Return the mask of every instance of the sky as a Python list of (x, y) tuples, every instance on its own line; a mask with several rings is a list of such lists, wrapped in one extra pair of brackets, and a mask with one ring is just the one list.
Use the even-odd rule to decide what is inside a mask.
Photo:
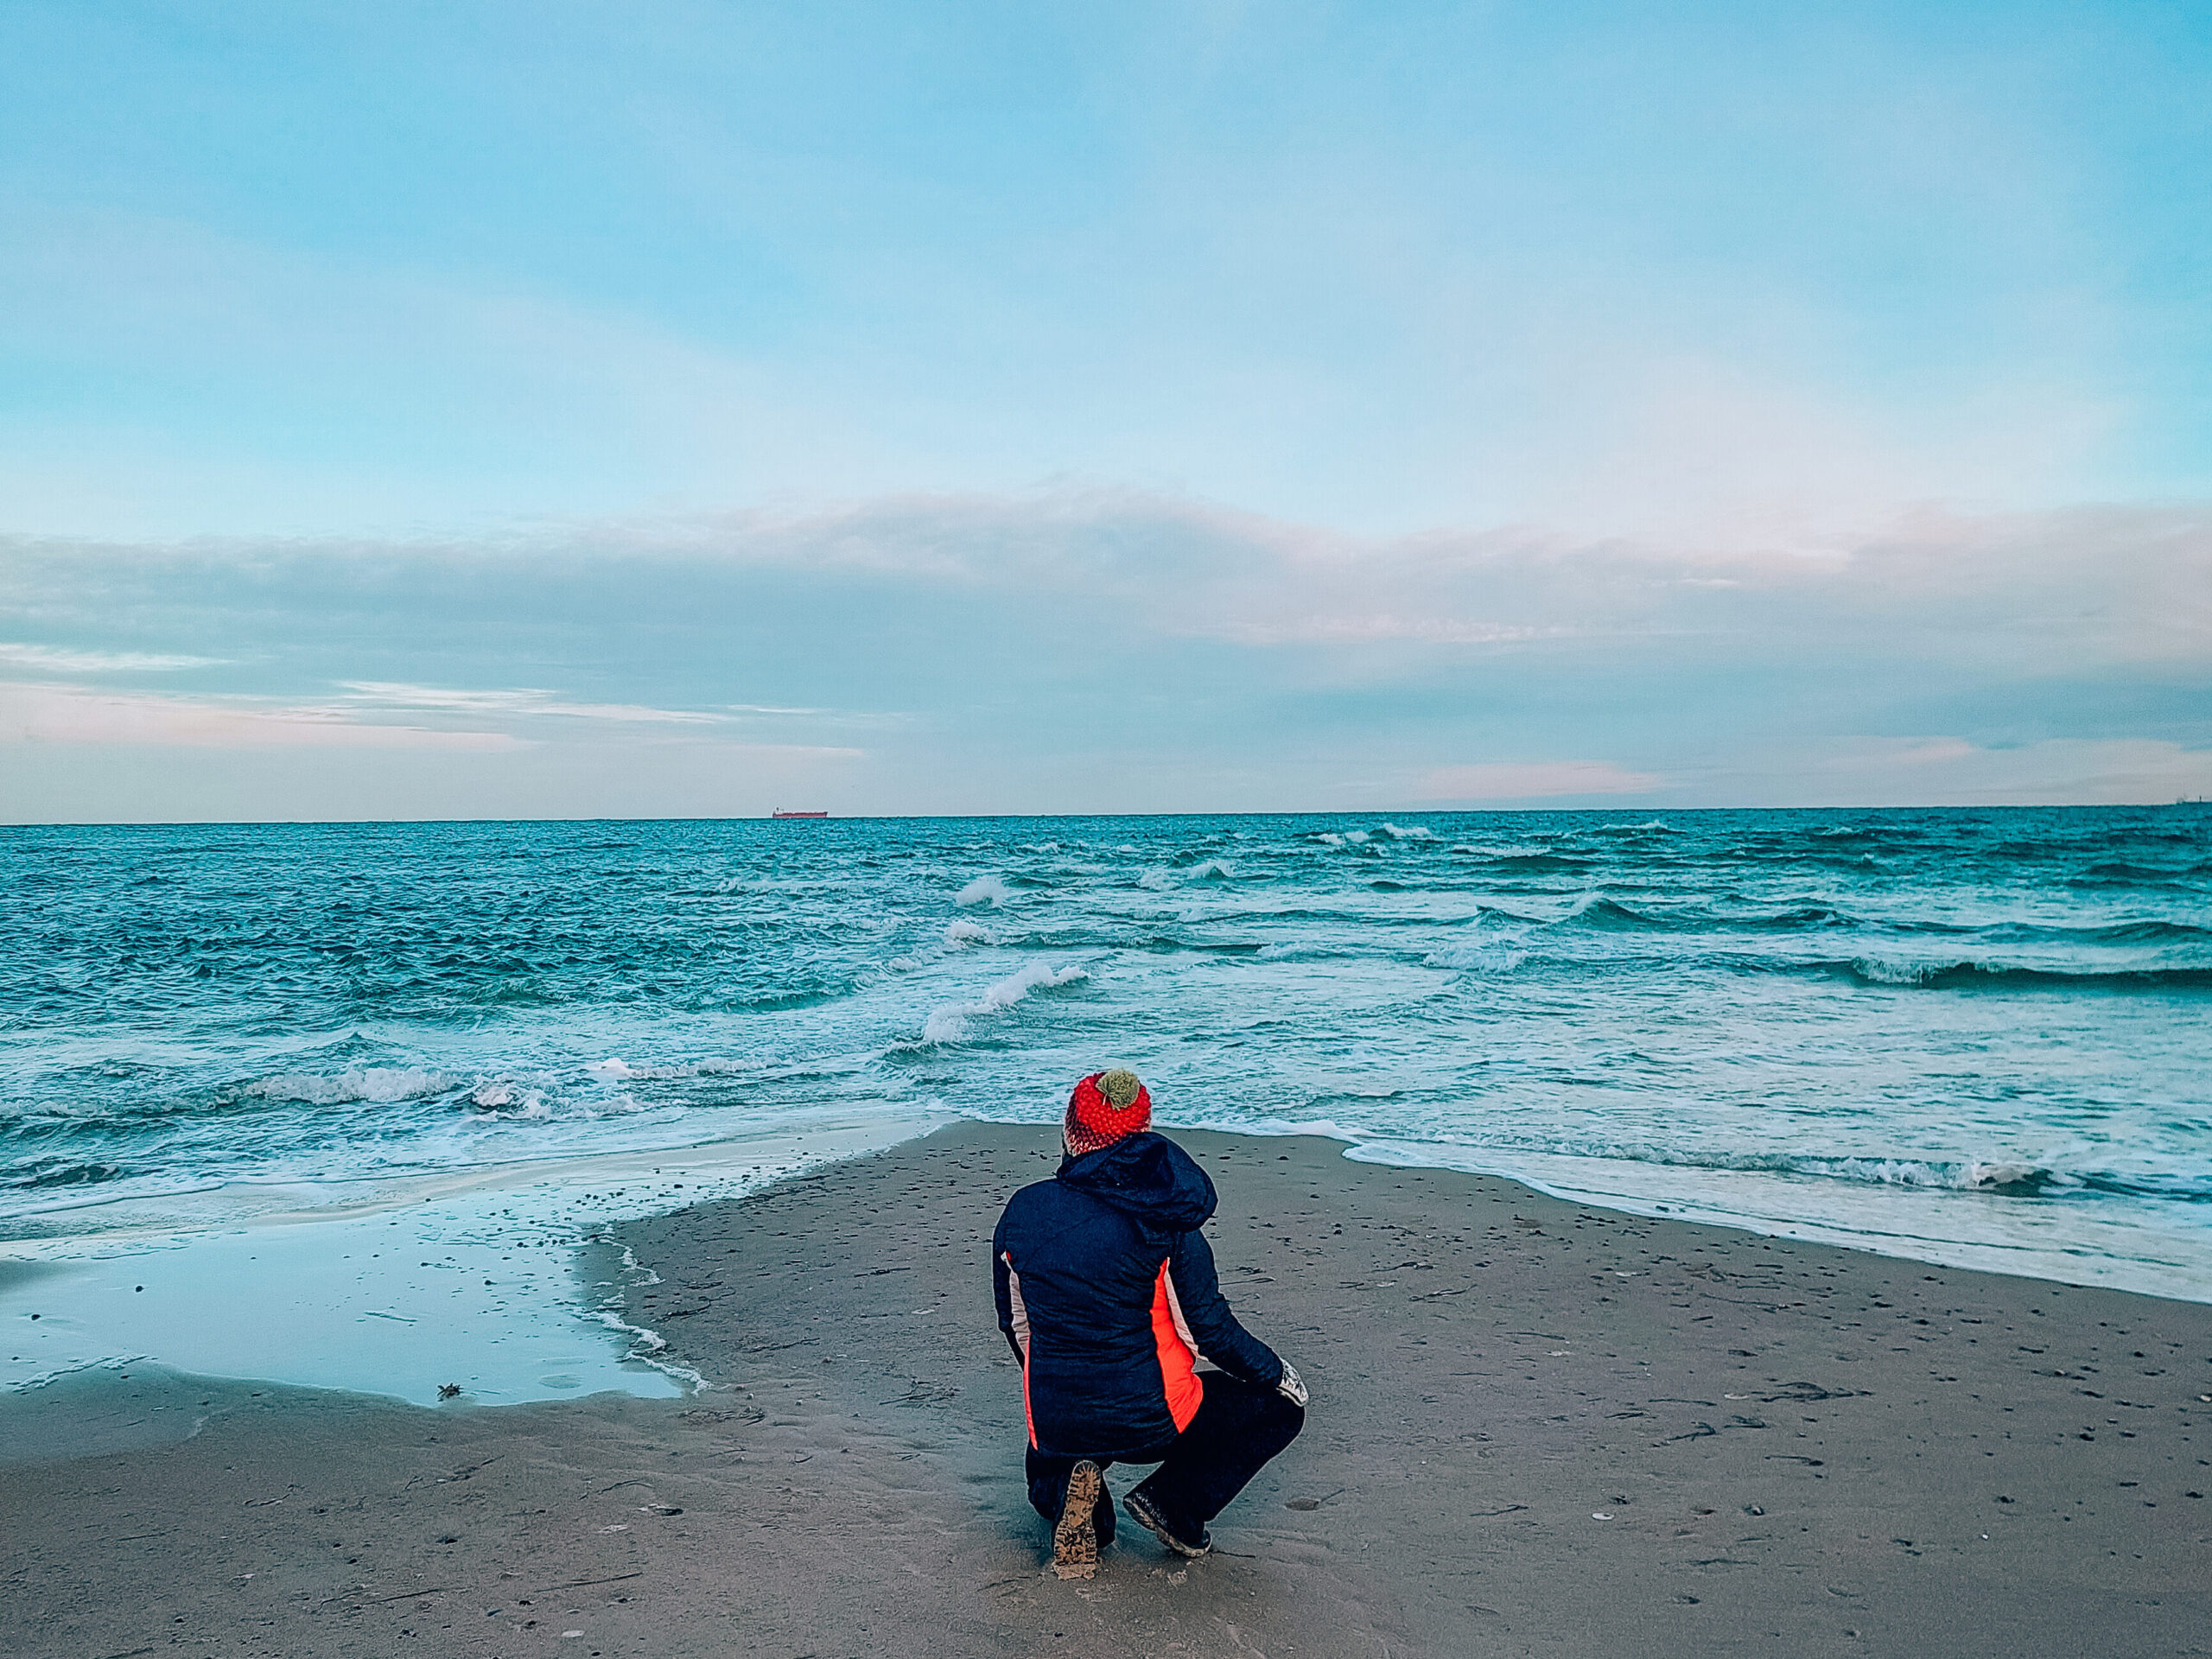
[(2212, 791), (2212, 12), (2194, 4), (1772, 5), (722, 3), (167, 4), (14, 0), (0, 8), (0, 818), (13, 822), (900, 813), (2127, 802)]

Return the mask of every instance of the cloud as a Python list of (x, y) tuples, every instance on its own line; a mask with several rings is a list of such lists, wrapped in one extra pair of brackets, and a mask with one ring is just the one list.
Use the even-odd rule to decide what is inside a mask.
[[(673, 627), (741, 626), (756, 617), (788, 639), (794, 619), (822, 632), (794, 644), (849, 657), (912, 623), (914, 607), (939, 597), (994, 625), (1033, 631), (1067, 610), (1149, 635), (1252, 646), (1536, 652), (1627, 642), (1675, 655), (1817, 651), (2002, 664), (2011, 672), (2126, 664), (2212, 664), (2212, 507), (2195, 504), (1971, 517), (1923, 510), (1815, 550), (1718, 551), (1518, 527), (1368, 538), (1135, 491), (1068, 491), (1027, 496), (891, 497), (829, 512), (731, 514), (543, 524), (470, 540), (218, 541), (151, 547), (0, 537), (0, 611), (89, 629), (125, 620), (143, 634), (166, 618), (191, 617), (195, 644), (209, 626), (262, 627), (287, 610), (301, 628), (388, 630), (397, 616), (461, 647), (461, 609), (499, 608), (491, 650), (550, 625), (563, 629), (562, 652), (581, 652), (593, 616)], [(674, 702), (572, 697), (542, 689), (454, 691), (423, 677), (347, 673), (357, 696), (408, 704), (564, 712), (575, 718), (709, 720), (726, 712), (818, 716), (854, 698), (719, 696)], [(590, 649), (623, 660), (631, 647), (602, 636)]]
[(495, 732), (430, 730), (420, 727), (365, 723), (327, 708), (269, 706), (241, 699), (190, 698), (99, 691), (72, 686), (0, 683), (0, 741), (200, 748), (289, 747), (487, 751), (519, 747), (518, 739)]
[[(333, 749), (478, 753), (512, 753), (543, 748), (543, 743), (498, 730), (450, 730), (366, 720), (348, 707), (272, 704), (257, 699), (194, 697), (107, 691), (67, 685), (0, 682), (0, 743), (205, 750)], [(825, 745), (711, 741), (690, 747), (721, 765), (855, 762), (868, 758), (861, 748)]]
[(0, 662), (43, 671), (92, 674), (171, 671), (225, 665), (225, 659), (188, 655), (70, 650), (18, 643), (0, 643)]
[[(893, 497), (824, 513), (752, 513), (545, 524), (470, 540), (214, 541), (146, 546), (0, 539), (0, 631), (219, 658), (194, 706), (238, 741), (278, 709), (292, 730), (501, 734), (558, 758), (494, 801), (586, 801), (645, 813), (732, 802), (746, 811), (817, 794), (836, 811), (1266, 810), (1342, 802), (1631, 800), (1668, 805), (2081, 799), (2165, 799), (2192, 793), (2190, 757), (2212, 748), (2212, 505), (1974, 517), (1922, 512), (1817, 552), (1681, 550), (1516, 527), (1366, 538), (1168, 496), (1068, 489), (1020, 497)], [(699, 785), (638, 759), (649, 747), (698, 757)]]
[(1450, 617), (1409, 616), (1385, 611), (1363, 614), (1334, 616), (1321, 614), (1287, 617), (1280, 620), (1221, 622), (1206, 631), (1212, 635), (1232, 642), (1256, 645), (1371, 644), (1400, 642), (1452, 645), (1508, 644), (1566, 636), (1573, 631), (1567, 628), (1514, 626)]
[(1109, 604), (1156, 633), (1252, 645), (1511, 647), (1577, 639), (1706, 640), (1700, 651), (1793, 647), (1923, 651), (1945, 660), (2034, 650), (2044, 664), (2165, 660), (2212, 664), (2212, 509), (2198, 504), (1974, 516), (1916, 509), (1872, 529), (1802, 543), (1725, 547), (1660, 539), (1587, 538), (1526, 526), (1372, 538), (1228, 511), (1204, 502), (1123, 491), (1069, 491), (1030, 497), (892, 497), (823, 514), (741, 513), (577, 527), (571, 547), (702, 575), (776, 570), (935, 588)]
[[(1769, 371), (1713, 354), (1615, 338), (1599, 348), (1563, 353), (1553, 413), (1542, 445), (1522, 458), (1531, 481), (1521, 506), (1529, 517), (1592, 537), (1662, 536), (1672, 543), (1733, 552), (1825, 548), (1916, 501), (2038, 501), (2120, 423), (2126, 410), (2115, 398), (1999, 373), (1967, 397), (1932, 395), (1905, 406), (1825, 387), (1802, 375)], [(1558, 415), (1571, 414), (1584, 428), (1578, 442), (1558, 429)]]
[(414, 709), (467, 715), (531, 718), (545, 717), (640, 723), (717, 724), (728, 718), (721, 713), (664, 709), (629, 703), (582, 703), (563, 701), (556, 692), (531, 689), (466, 690), (389, 683), (341, 681), (348, 701), (372, 707)]
[(1418, 800), (1444, 802), (1513, 801), (1573, 796), (1648, 794), (1663, 786), (1665, 780), (1651, 773), (1631, 772), (1609, 762), (1580, 760), (1522, 763), (1489, 763), (1440, 766), (1421, 774), (1414, 786)]
[(1801, 785), (1819, 803), (1948, 805), (2020, 803), (2097, 804), (2154, 803), (2212, 797), (2212, 747), (2190, 747), (2175, 742), (2145, 739), (2055, 739), (2011, 747), (1984, 747), (1955, 737), (1849, 739), (1815, 762)]

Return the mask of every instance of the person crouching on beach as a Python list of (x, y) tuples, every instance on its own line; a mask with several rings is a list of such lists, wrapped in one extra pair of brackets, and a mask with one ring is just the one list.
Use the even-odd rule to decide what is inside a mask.
[(1117, 1068), (1084, 1077), (1075, 1087), (1063, 1121), (1064, 1160), (1054, 1178), (1021, 1189), (1008, 1202), (994, 1235), (994, 1278), (999, 1323), (1021, 1365), (1029, 1442), (1026, 1459), (1030, 1502), (1052, 1524), (1053, 1567), (1061, 1579), (1090, 1579), (1116, 1525), (1103, 1472), (1115, 1462), (1160, 1465), (1124, 1498), (1127, 1512), (1179, 1556), (1199, 1557), (1212, 1548), (1208, 1523), (1302, 1428), (1308, 1393), (1294, 1368), (1243, 1328), (1221, 1295), (1211, 1249), (1200, 1230), (1218, 1203), (1211, 1179), (1180, 1147), (1150, 1129), (1151, 1097), (1135, 1073)]

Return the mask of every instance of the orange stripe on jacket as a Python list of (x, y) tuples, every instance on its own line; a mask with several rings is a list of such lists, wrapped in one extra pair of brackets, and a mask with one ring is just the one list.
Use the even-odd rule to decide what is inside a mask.
[(1030, 1351), (1030, 1329), (1018, 1271), (1014, 1268), (1012, 1253), (1001, 1251), (1001, 1258), (1007, 1268), (1010, 1306), (1017, 1343), (1021, 1356), (1022, 1387), (1025, 1421), (1031, 1447), (1038, 1447), (1038, 1442), (1030, 1402), (1029, 1373)]
[(1155, 1292), (1151, 1311), (1151, 1320), (1168, 1409), (1179, 1433), (1186, 1428), (1198, 1412), (1203, 1395), (1203, 1385), (1195, 1371), (1195, 1356), (1179, 1336), (1170, 1300), (1166, 1262), (1163, 1262), (1155, 1280)]

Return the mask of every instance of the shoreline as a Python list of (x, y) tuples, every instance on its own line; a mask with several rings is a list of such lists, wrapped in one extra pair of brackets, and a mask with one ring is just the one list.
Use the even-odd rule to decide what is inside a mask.
[[(105, 1455), (18, 1463), (0, 1487), (0, 1516), (17, 1549), (0, 1646), (78, 1659), (160, 1645), (219, 1654), (1027, 1654), (1063, 1636), (1101, 1654), (1529, 1654), (1810, 1651), (2005, 1658), (2186, 1654), (2211, 1622), (2212, 1465), (2212, 1307), (1956, 1269), (1572, 1205), (1500, 1179), (1350, 1161), (1332, 1141), (1177, 1133), (1217, 1179), (1224, 1207), (1209, 1230), (1239, 1317), (1299, 1365), (1315, 1393), (1306, 1433), (1216, 1522), (1217, 1554), (1185, 1564), (1125, 1534), (1090, 1586), (1061, 1586), (1043, 1573), (1044, 1530), (1022, 1497), (1018, 1377), (994, 1326), (985, 1242), (1006, 1195), (1056, 1165), (1050, 1130), (968, 1122), (739, 1197), (620, 1223), (608, 1232), (643, 1268), (623, 1310), (715, 1386), (687, 1400), (594, 1397), (475, 1408), (137, 1374), (49, 1396), (127, 1442)], [(159, 1445), (142, 1438), (173, 1421), (192, 1432)]]
[[(196, 1266), (238, 1239), (289, 1232), (327, 1258), (314, 1271), (337, 1272), (341, 1228), (397, 1218), (437, 1224), (448, 1239), (467, 1222), (499, 1230), (488, 1251), (509, 1259), (527, 1232), (529, 1247), (573, 1252), (569, 1292), (539, 1295), (520, 1317), (632, 1332), (632, 1343), (584, 1359), (591, 1382), (655, 1397), (671, 1393), (659, 1380), (625, 1382), (623, 1373), (658, 1372), (687, 1393), (699, 1379), (662, 1358), (659, 1335), (609, 1311), (621, 1269), (601, 1273), (588, 1265), (614, 1227), (750, 1194), (817, 1167), (896, 1151), (950, 1127), (1044, 1133), (1046, 1127), (982, 1119), (830, 1114), (821, 1122), (781, 1122), (745, 1136), (663, 1148), (511, 1160), (480, 1167), (345, 1182), (232, 1183), (166, 1198), (113, 1200), (127, 1218), (97, 1230), (0, 1239), (0, 1319), (26, 1315), (38, 1282), (72, 1279), (64, 1295), (113, 1291), (133, 1274), (132, 1261), (181, 1251)], [(1334, 1125), (1219, 1129), (1162, 1125), (1165, 1134), (1264, 1141), (1320, 1140), (1348, 1162), (1381, 1169), (1444, 1171), (1507, 1184), (1535, 1196), (1630, 1217), (1827, 1246), (1902, 1265), (1916, 1264), (2212, 1306), (2212, 1286), (2170, 1281), (2115, 1284), (2113, 1258), (2094, 1257), (2069, 1274), (2050, 1269), (2075, 1265), (2065, 1250), (2049, 1247), (2025, 1262), (2005, 1246), (1740, 1213), (1683, 1198), (1611, 1192), (1493, 1166), (1467, 1149), (1356, 1135)], [(82, 1373), (133, 1364), (188, 1376), (346, 1391), (432, 1403), (440, 1397), (427, 1372), (397, 1382), (393, 1344), (372, 1345), (367, 1370), (345, 1374), (278, 1361), (257, 1371), (212, 1363), (204, 1342), (179, 1351), (149, 1351), (115, 1336), (104, 1353), (79, 1353), (41, 1373), (5, 1355), (0, 1400)], [(495, 1382), (448, 1364), (472, 1404), (578, 1396), (574, 1378), (533, 1388), (504, 1374)], [(232, 1265), (226, 1274), (239, 1284), (201, 1292), (188, 1323), (218, 1323), (257, 1293)], [(415, 1316), (395, 1323), (430, 1323), (434, 1346), (465, 1351), (480, 1309), (457, 1321)], [(603, 1211), (588, 1230), (564, 1237), (550, 1229), (556, 1204), (577, 1198)], [(241, 1197), (259, 1206), (313, 1193), (325, 1203), (218, 1211), (220, 1199)], [(421, 1287), (392, 1281), (378, 1300), (396, 1302)], [(2008, 1198), (1961, 1192), (1952, 1198), (2002, 1205)], [(72, 1324), (67, 1313), (40, 1333), (49, 1338)], [(1552, 1159), (1577, 1167), (1619, 1160)], [(1919, 1243), (1918, 1252), (1881, 1247)]]
[[(1967, 1238), (1914, 1232), (1871, 1224), (1904, 1219), (1883, 1207), (1897, 1202), (2012, 1205), (2039, 1202), (1984, 1188), (1927, 1188), (1908, 1198), (1889, 1183), (1872, 1183), (1839, 1193), (1811, 1185), (1816, 1178), (1801, 1178), (1796, 1190), (1844, 1200), (1839, 1210), (1857, 1200), (1869, 1225), (1854, 1227), (1841, 1220), (1753, 1213), (1744, 1201), (1730, 1206), (1675, 1192), (1630, 1192), (1571, 1177), (1592, 1166), (1631, 1179), (1666, 1166), (1573, 1155), (1531, 1154), (1512, 1168), (1509, 1159), (1449, 1156), (1454, 1147), (1373, 1136), (1347, 1144), (1348, 1159), (1395, 1167), (1446, 1169), (1511, 1182), (1554, 1198), (1649, 1219), (1670, 1219), (1765, 1237), (1820, 1243), (1897, 1261), (2212, 1305), (2212, 1264), (2084, 1249), (2078, 1243), (2032, 1238), (2042, 1216), (2033, 1212), (1986, 1211), (2008, 1238)], [(1707, 1178), (1780, 1184), (1789, 1179), (1770, 1172), (1705, 1171)], [(1556, 1166), (1557, 1177), (1548, 1179), (1527, 1166), (1538, 1163)], [(2096, 1225), (2118, 1232), (2118, 1224), (2099, 1218)]]
[[(475, 1402), (572, 1397), (610, 1388), (666, 1397), (685, 1393), (685, 1379), (664, 1367), (646, 1332), (627, 1344), (610, 1338), (607, 1297), (588, 1274), (588, 1242), (624, 1218), (702, 1197), (742, 1194), (829, 1160), (894, 1147), (918, 1130), (912, 1118), (824, 1112), (814, 1122), (690, 1147), (518, 1163), (315, 1190), (334, 1199), (319, 1207), (226, 1212), (212, 1224), (184, 1228), (168, 1210), (105, 1230), (0, 1242), (0, 1319), (12, 1335), (0, 1356), (0, 1402), (67, 1375), (143, 1364), (192, 1376), (338, 1389), (434, 1404), (448, 1384)], [(246, 1189), (250, 1195), (297, 1193), (289, 1187)]]

